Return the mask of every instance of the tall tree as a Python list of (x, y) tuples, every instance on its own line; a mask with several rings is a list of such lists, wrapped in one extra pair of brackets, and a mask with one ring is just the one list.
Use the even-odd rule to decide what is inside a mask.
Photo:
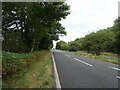
[(115, 44), (115, 47), (116, 53), (120, 54), (120, 16), (119, 18), (115, 20), (113, 28), (113, 32), (114, 31), (116, 35), (115, 40), (116, 40), (114, 46)]
[(62, 46), (66, 44), (66, 42), (61, 40), (62, 41), (57, 42), (56, 45), (56, 49), (61, 49), (62, 51)]
[(112, 48), (112, 45), (114, 41), (115, 34), (109, 29), (104, 29), (102, 30), (95, 32), (97, 33), (94, 32), (89, 34), (85, 36), (83, 41), (82, 42), (83, 46), (83, 50), (90, 52), (93, 54), (100, 55), (101, 52), (108, 51), (113, 51), (114, 49), (113, 47), (113, 50), (109, 50)]
[[(66, 18), (66, 17), (69, 13), (69, 6), (64, 2), (43, 2), (35, 3), (37, 2), (31, 3), (27, 3), (29, 2), (24, 3), (20, 3), (16, 2), (17, 3), (10, 3), (7, 2), (3, 3), (2, 13), (3, 21), (3, 31), (2, 31), (4, 39), (3, 44), (3, 50), (6, 50), (20, 52), (18, 51), (24, 52), (28, 52), (36, 50), (46, 49), (51, 48), (52, 44), (52, 40), (57, 40), (59, 39), (59, 35), (66, 35), (65, 28), (58, 22), (61, 20)], [(21, 48), (21, 50), (19, 50), (20, 46)], [(15, 46), (17, 49), (14, 49)], [(17, 45), (15, 45), (16, 42)], [(14, 39), (13, 37), (14, 35)], [(12, 44), (11, 42), (12, 40)], [(14, 43), (13, 42), (14, 40)]]

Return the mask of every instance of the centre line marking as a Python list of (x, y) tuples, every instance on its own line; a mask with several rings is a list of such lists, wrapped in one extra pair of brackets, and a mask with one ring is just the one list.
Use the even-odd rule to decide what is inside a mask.
[(70, 55), (65, 54), (66, 56), (71, 57)]
[(83, 61), (76, 58), (73, 58), (76, 60), (80, 62), (89, 66), (94, 66), (90, 64)]
[(119, 80), (120, 78), (119, 76), (116, 76)]
[(110, 68), (116, 70), (120, 70), (119, 68), (107, 66)]

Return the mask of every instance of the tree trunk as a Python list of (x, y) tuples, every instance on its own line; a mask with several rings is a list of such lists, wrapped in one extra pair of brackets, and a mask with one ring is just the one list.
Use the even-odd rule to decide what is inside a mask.
[(34, 51), (35, 43), (35, 38), (34, 36), (33, 44), (31, 50), (32, 53)]

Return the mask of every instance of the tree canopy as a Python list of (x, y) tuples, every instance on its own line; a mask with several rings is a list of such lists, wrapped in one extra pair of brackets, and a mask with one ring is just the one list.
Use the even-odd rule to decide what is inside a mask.
[(67, 43), (61, 40), (62, 41), (57, 42), (56, 45), (56, 49), (59, 49), (64, 50), (66, 47)]
[(65, 29), (61, 24), (59, 21), (66, 18), (67, 15), (71, 13), (69, 11), (70, 7), (64, 2), (28, 2), (24, 3), (20, 2), (14, 2), (8, 3), (10, 2), (4, 2), (2, 5), (2, 32), (4, 40), (3, 41), (3, 50), (7, 51), (22, 52), (27, 52), (44, 49), (48, 49), (52, 48), (53, 44), (52, 45), (52, 40), (59, 40), (59, 35), (66, 35), (66, 33)]
[(115, 40), (115, 44), (114, 42), (115, 46), (115, 49), (118, 54), (120, 54), (120, 16), (119, 18), (115, 20), (113, 28), (113, 32), (114, 31), (116, 35)]
[[(69, 42), (68, 41), (67, 47), (68, 45), (68, 49), (66, 50), (73, 51), (78, 51), (80, 50), (89, 52), (87, 53), (97, 54), (95, 55), (100, 55), (102, 51), (103, 52), (111, 52), (115, 53), (120, 54), (120, 17), (114, 21), (114, 25), (111, 27), (107, 27), (109, 28), (98, 30), (100, 31), (90, 33), (81, 38), (77, 38), (76, 40)], [(67, 42), (62, 41), (65, 43)], [(61, 45), (62, 47), (62, 44)]]

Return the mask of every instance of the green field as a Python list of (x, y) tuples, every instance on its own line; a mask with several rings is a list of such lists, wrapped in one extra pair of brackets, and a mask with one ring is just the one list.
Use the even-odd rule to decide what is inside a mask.
[(53, 88), (54, 86), (54, 82), (52, 72), (52, 63), (51, 52), (49, 51), (35, 51), (37, 52), (29, 53), (20, 53), (22, 54), (7, 52), (3, 52), (2, 55), (2, 62), (3, 66), (2, 70), (3, 78), (3, 88)]

